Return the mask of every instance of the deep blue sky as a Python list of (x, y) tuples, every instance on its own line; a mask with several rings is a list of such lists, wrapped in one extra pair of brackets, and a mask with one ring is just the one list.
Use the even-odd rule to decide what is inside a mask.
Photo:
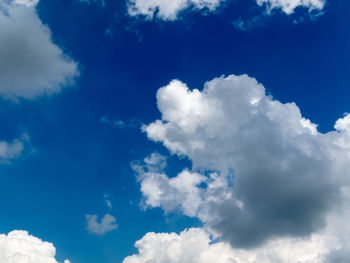
[[(201, 89), (205, 81), (222, 75), (247, 73), (262, 83), (273, 96), (283, 102), (296, 102), (305, 116), (318, 124), (321, 131), (330, 131), (333, 127), (334, 121), (350, 110), (350, 45), (349, 20), (350, 2), (346, 0), (329, 0), (323, 15), (313, 20), (301, 10), (291, 17), (276, 11), (274, 15), (262, 18), (260, 24), (247, 31), (239, 31), (231, 23), (239, 17), (249, 18), (258, 15), (261, 10), (249, 1), (232, 2), (216, 14), (185, 13), (183, 18), (175, 22), (150, 21), (144, 22), (127, 16), (124, 1), (107, 0), (105, 8), (98, 4), (85, 4), (75, 0), (42, 0), (37, 7), (40, 18), (51, 29), (54, 42), (79, 64), (80, 74), (72, 87), (66, 88), (60, 94), (20, 103), (0, 100), (1, 139), (12, 140), (15, 135), (27, 132), (31, 138), (30, 143), (35, 151), (0, 167), (0, 212), (0, 233), (6, 233), (14, 229), (26, 229), (31, 233), (56, 245), (59, 260), (69, 257), (73, 263), (121, 262), (124, 257), (134, 252), (133, 243), (149, 231), (179, 231), (187, 227), (200, 224), (196, 221), (176, 215), (163, 216), (161, 209), (142, 211), (139, 206), (141, 195), (129, 162), (140, 159), (156, 150), (167, 155), (163, 147), (148, 140), (138, 127), (118, 128), (99, 122), (103, 116), (128, 122), (149, 123), (160, 117), (157, 107), (155, 95), (157, 90), (175, 78), (187, 83), (189, 87)], [(102, 216), (108, 211), (117, 218), (119, 229), (100, 237), (89, 234), (86, 228), (85, 214), (96, 214)], [(170, 156), (169, 172), (175, 174), (183, 160)], [(104, 204), (103, 193), (109, 193), (114, 207), (109, 211)], [(295, 24), (295, 19), (305, 17), (304, 21)]]

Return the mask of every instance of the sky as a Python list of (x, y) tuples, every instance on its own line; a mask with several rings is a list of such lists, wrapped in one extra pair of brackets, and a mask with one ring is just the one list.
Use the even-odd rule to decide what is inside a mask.
[(350, 38), (348, 17), (350, 1), (344, 0), (7, 0), (0, 1), (0, 263), (305, 263), (350, 263), (350, 227), (347, 222), (350, 215)]

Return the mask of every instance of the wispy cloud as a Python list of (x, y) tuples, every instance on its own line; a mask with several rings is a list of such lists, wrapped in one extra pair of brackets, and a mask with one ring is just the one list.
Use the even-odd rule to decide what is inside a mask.
[(110, 117), (106, 115), (102, 117), (101, 116), (100, 122), (104, 124), (108, 125), (114, 128), (137, 128), (141, 126), (141, 123), (137, 120), (136, 119), (124, 120), (119, 119)]

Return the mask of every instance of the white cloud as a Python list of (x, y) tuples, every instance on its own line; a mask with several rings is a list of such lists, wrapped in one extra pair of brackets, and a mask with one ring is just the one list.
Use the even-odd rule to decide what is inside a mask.
[(213, 243), (210, 237), (204, 230), (195, 228), (183, 231), (179, 234), (173, 233), (163, 233), (159, 234), (153, 233), (148, 233), (140, 240), (136, 242), (135, 246), (138, 250), (138, 254), (125, 258), (123, 263), (187, 263), (289, 263), (323, 263), (326, 256), (332, 248), (336, 248), (338, 244), (333, 239), (318, 235), (314, 235), (309, 238), (301, 239), (286, 238), (272, 241), (260, 248), (251, 250), (233, 249), (229, 244), (222, 242)]
[[(215, 11), (221, 4), (229, 0), (128, 0), (128, 12), (130, 16), (143, 16), (147, 20), (151, 20), (155, 17), (162, 20), (171, 21), (178, 19), (179, 14), (186, 9), (201, 10), (205, 9), (211, 12)], [(274, 9), (280, 9), (288, 15), (292, 14), (297, 7), (302, 7), (308, 9), (310, 12), (316, 10), (320, 11), (324, 8), (325, 0), (256, 0), (257, 4), (261, 6), (266, 6), (269, 12)], [(238, 25), (242, 28), (242, 22)]]
[[(164, 163), (158, 170), (153, 166), (151, 170), (147, 164), (135, 166), (146, 206), (163, 208), (167, 212), (177, 210), (188, 216), (200, 218), (205, 228), (223, 241), (228, 242), (234, 247), (249, 248), (258, 248), (271, 241), (288, 237), (303, 238), (326, 230), (326, 236), (333, 236), (341, 240), (339, 232), (350, 233), (350, 229), (345, 229), (344, 224), (334, 222), (335, 218), (345, 223), (344, 210), (350, 210), (344, 206), (350, 199), (349, 189), (350, 153), (350, 135), (349, 114), (335, 123), (335, 131), (320, 133), (315, 124), (303, 117), (295, 103), (281, 103), (265, 93), (264, 87), (254, 79), (246, 75), (238, 76), (233, 75), (226, 77), (220, 77), (206, 83), (203, 90), (189, 90), (185, 84), (176, 80), (157, 91), (157, 102), (162, 118), (142, 127), (149, 138), (164, 145), (172, 153), (190, 158), (194, 168), (194, 172), (184, 171), (171, 179), (163, 173)], [(350, 243), (343, 241), (344, 249)], [(337, 226), (341, 226), (341, 230), (335, 230)], [(210, 171), (201, 175), (204, 170)]]
[(20, 98), (32, 99), (45, 94), (51, 94), (59, 92), (63, 86), (72, 83), (74, 77), (78, 75), (77, 64), (62, 51), (52, 40), (50, 29), (42, 23), (36, 12), (35, 7), (37, 1), (23, 0), (17, 0), (9, 4), (4, 1), (0, 1), (0, 86), (0, 96), (6, 99), (16, 100)]
[(135, 16), (142, 15), (148, 20), (152, 20), (155, 15), (158, 19), (166, 20), (176, 20), (180, 12), (188, 8), (192, 7), (197, 10), (207, 9), (213, 12), (224, 0), (129, 0), (128, 5), (128, 11), (131, 16)]
[(87, 225), (89, 231), (94, 234), (101, 235), (101, 236), (116, 229), (118, 226), (116, 222), (116, 218), (113, 216), (107, 213), (101, 220), (99, 223), (97, 215), (86, 215)]
[(292, 14), (296, 8), (301, 7), (307, 8), (310, 11), (318, 10), (319, 11), (323, 9), (325, 4), (326, 0), (256, 0), (259, 6), (260, 5), (266, 5), (269, 11), (273, 9), (280, 9), (287, 14)]
[(15, 4), (24, 5), (28, 7), (36, 6), (38, 4), (39, 0), (15, 0), (13, 1)]
[(18, 158), (22, 153), (23, 152), (25, 143), (28, 142), (29, 138), (27, 134), (23, 134), (19, 139), (15, 139), (11, 142), (10, 143), (6, 141), (0, 141), (0, 163), (8, 163), (10, 160)]
[(200, 190), (197, 186), (206, 181), (206, 178), (196, 173), (192, 173), (186, 170), (185, 170), (176, 177), (169, 179), (165, 174), (153, 173), (148, 173), (143, 175), (141, 181), (141, 191), (145, 199), (145, 207), (162, 207), (167, 212), (179, 209), (186, 215), (193, 217), (198, 214), (199, 205), (201, 201)]
[[(0, 234), (0, 262), (3, 263), (57, 263), (55, 256), (56, 252), (55, 248), (52, 243), (45, 242), (36, 237), (30, 235), (25, 231), (11, 231), (8, 235)], [(64, 263), (70, 263), (67, 259)]]

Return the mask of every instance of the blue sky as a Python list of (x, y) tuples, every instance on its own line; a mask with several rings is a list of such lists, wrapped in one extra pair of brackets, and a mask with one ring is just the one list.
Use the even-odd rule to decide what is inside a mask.
[[(68, 0), (56, 1), (0, 0), (0, 139), (0, 242), (1, 262), (23, 262), (27, 255), (32, 263), (69, 261), (73, 263), (220, 262), (278, 262), (347, 262), (350, 258), (350, 240), (339, 233), (345, 233), (349, 199), (349, 125), (350, 41), (348, 17), (350, 2), (344, 0), (276, 1), (235, 0), (182, 1), (177, 7), (175, 1), (119, 0), (90, 1)], [(53, 244), (57, 254), (37, 258), (29, 248), (34, 237)], [(30, 239), (26, 232), (17, 232), (29, 243), (15, 249), (22, 257), (11, 261), (14, 253), (8, 244), (17, 238), (8, 234), (15, 230), (23, 230), (34, 236)], [(173, 237), (155, 234), (139, 244), (148, 254), (134, 248), (134, 243), (149, 232), (173, 233)], [(288, 246), (300, 246), (306, 249), (294, 258), (283, 256), (283, 251), (294, 251)], [(204, 245), (187, 252), (186, 247), (191, 247), (190, 238)], [(222, 183), (219, 193), (210, 192), (215, 183)], [(172, 238), (183, 248), (177, 249), (170, 247)], [(272, 252), (271, 246), (279, 240), (283, 244)], [(214, 250), (227, 257), (222, 259), (214, 258)], [(99, 221), (106, 215), (113, 219), (103, 224)], [(248, 95), (257, 102), (245, 104)], [(204, 82), (219, 78), (203, 88)], [(247, 220), (244, 210), (251, 214)], [(237, 249), (245, 250), (243, 257)]]

